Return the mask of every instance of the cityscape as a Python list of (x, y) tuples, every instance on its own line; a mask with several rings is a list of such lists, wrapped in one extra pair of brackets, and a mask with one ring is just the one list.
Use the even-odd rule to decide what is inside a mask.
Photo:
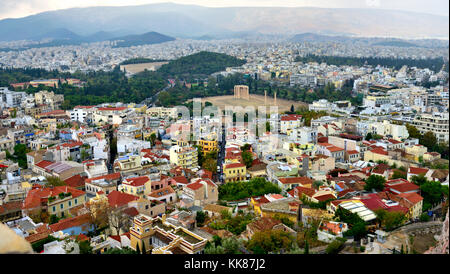
[[(383, 1), (342, 1), (342, 7), (336, 8), (336, 1), (321, 0), (312, 8), (303, 0), (292, 6), (286, 1), (265, 1), (261, 7), (255, 1), (230, 1), (159, 3), (152, 1), (120, 1), (109, 6), (109, 1), (98, 1), (98, 6), (80, 1), (79, 7), (64, 0), (57, 5), (21, 0), (24, 6), (11, 2), (0, 16), (0, 254), (89, 254), (101, 257), (110, 254), (196, 254), (183, 265), (185, 269), (201, 268), (215, 271), (221, 267), (219, 261), (201, 261), (204, 255), (326, 254), (449, 254), (449, 45), (448, 2), (435, 0), (426, 11), (418, 0), (387, 4)], [(272, 262), (254, 259), (240, 268), (260, 270)], [(289, 23), (295, 16), (316, 19)], [(369, 20), (380, 17), (380, 27)], [(347, 22), (350, 14), (356, 23)]]

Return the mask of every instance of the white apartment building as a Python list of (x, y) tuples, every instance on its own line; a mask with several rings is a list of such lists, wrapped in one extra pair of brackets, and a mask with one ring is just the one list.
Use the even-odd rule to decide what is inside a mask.
[(412, 123), (420, 132), (422, 135), (429, 131), (433, 132), (437, 138), (438, 142), (449, 142), (449, 113), (434, 113), (432, 114), (421, 114), (416, 116)]
[(309, 104), (309, 110), (312, 111), (327, 111), (327, 112), (332, 110), (337, 106), (325, 99), (321, 99), (317, 101), (315, 101), (311, 104)]
[(75, 106), (73, 110), (69, 111), (71, 120), (73, 121), (77, 121), (82, 123), (86, 123), (90, 122), (90, 114), (91, 116), (95, 109), (95, 107), (93, 106)]
[(306, 127), (302, 127), (300, 128), (296, 128), (291, 131), (289, 135), (289, 139), (295, 142), (302, 144), (317, 144), (318, 132), (317, 128)]

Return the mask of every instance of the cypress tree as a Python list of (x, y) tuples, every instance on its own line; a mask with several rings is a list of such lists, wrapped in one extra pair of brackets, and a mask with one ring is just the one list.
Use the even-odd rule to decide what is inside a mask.
[(307, 240), (305, 240), (304, 254), (309, 254), (309, 245)]
[(142, 242), (142, 254), (146, 254), (146, 249), (145, 244), (146, 243)]
[(141, 253), (139, 243), (137, 243), (136, 247), (136, 251), (138, 255), (139, 254)]

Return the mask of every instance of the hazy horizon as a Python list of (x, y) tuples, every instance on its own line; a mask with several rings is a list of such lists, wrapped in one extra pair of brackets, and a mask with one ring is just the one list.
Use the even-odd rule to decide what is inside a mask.
[(208, 7), (304, 7), (327, 8), (349, 8), (395, 10), (410, 12), (424, 13), (442, 16), (449, 16), (449, 2), (446, 0), (431, 0), (427, 1), (419, 0), (398, 0), (394, 1), (380, 0), (280, 0), (276, 1), (272, 0), (177, 0), (168, 1), (152, 0), (82, 0), (75, 1), (66, 0), (0, 0), (2, 7), (0, 11), (0, 19), (13, 18), (20, 18), (48, 11), (73, 8), (77, 8), (101, 6), (126, 6), (165, 3), (172, 3), (190, 5), (196, 5)]

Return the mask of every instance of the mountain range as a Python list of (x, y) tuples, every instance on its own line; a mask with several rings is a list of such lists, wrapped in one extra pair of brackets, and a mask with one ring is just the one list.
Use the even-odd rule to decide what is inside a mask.
[(116, 7), (99, 7), (77, 8), (45, 12), (21, 18), (0, 20), (0, 41), (23, 40), (37, 40), (50, 34), (56, 37), (55, 33), (65, 29), (65, 37), (71, 35), (68, 31), (83, 37), (90, 36), (94, 41), (97, 34), (105, 39), (109, 39), (117, 36), (139, 34), (151, 31), (179, 38), (190, 38), (199, 37), (205, 39), (242, 36), (254, 34), (271, 35), (295, 35), (299, 33), (312, 33), (328, 35), (339, 35), (359, 37), (436, 38), (448, 39), (449, 33), (449, 17), (419, 13), (389, 10), (371, 9), (345, 9), (317, 8), (301, 7), (297, 8), (277, 7), (241, 7), (213, 8), (194, 5), (185, 5), (169, 3), (147, 5)]

